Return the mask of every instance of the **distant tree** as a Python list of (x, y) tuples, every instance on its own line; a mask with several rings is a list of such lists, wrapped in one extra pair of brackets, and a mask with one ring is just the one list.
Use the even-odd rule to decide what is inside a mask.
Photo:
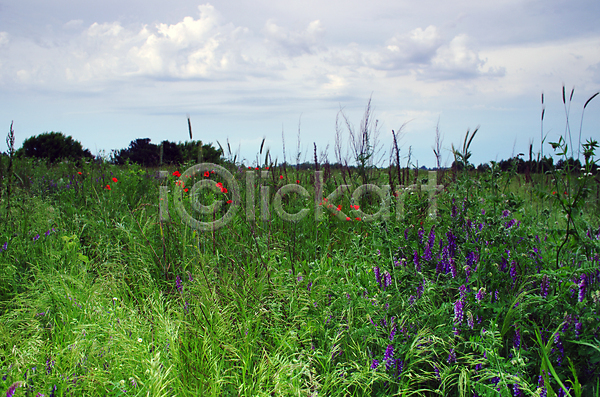
[(159, 165), (159, 147), (151, 142), (151, 138), (139, 138), (132, 141), (131, 142), (128, 148), (116, 152), (114, 160), (117, 164), (123, 164), (127, 161), (148, 167), (154, 167)]
[(89, 150), (83, 148), (81, 143), (75, 140), (70, 136), (66, 136), (60, 132), (49, 132), (28, 138), (24, 142), (22, 147), (15, 152), (18, 157), (28, 157), (32, 158), (45, 159), (52, 163), (65, 159), (75, 160), (83, 158), (94, 158)]
[[(173, 143), (165, 140), (161, 143), (163, 152), (163, 163), (168, 164), (180, 165), (187, 162), (196, 162), (200, 161), (204, 162), (217, 163), (221, 162), (222, 151), (213, 147), (211, 144), (204, 144), (200, 141), (189, 141), (182, 143)], [(116, 151), (113, 160), (117, 164), (123, 164), (127, 161), (149, 167), (154, 167), (159, 166), (160, 160), (160, 146), (151, 143), (150, 138), (140, 138), (131, 142), (128, 148)]]
[(161, 143), (162, 147), (163, 154), (162, 161), (165, 164), (174, 164), (178, 165), (183, 163), (183, 156), (180, 145), (166, 140)]

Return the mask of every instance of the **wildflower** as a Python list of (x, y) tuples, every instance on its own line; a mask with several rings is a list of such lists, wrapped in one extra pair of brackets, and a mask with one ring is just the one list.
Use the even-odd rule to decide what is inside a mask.
[(391, 286), (392, 283), (391, 274), (386, 270), (384, 273), (383, 281), (384, 289), (384, 291), (386, 287)]
[(296, 184), (300, 184), (300, 181), (298, 180), (296, 180)]
[(229, 200), (228, 199), (227, 204), (231, 204), (232, 202), (232, 200)]
[(188, 188), (185, 188), (184, 191), (185, 192), (187, 193), (188, 192)]
[(16, 388), (22, 386), (22, 382), (19, 381), (12, 384), (7, 391), (6, 396), (7, 397), (13, 397), (15, 393)]
[(279, 179), (282, 180), (284, 178), (283, 175), (280, 175)]
[(433, 365), (434, 367), (435, 374), (437, 379), (441, 382), (440, 372), (438, 367), (435, 365)]
[(485, 294), (485, 288), (481, 287), (477, 293), (476, 295), (476, 299), (479, 304), (483, 298)]
[(35, 237), (34, 235), (33, 241), (37, 241), (39, 239), (40, 235), (38, 234), (37, 233)]
[(452, 364), (456, 362), (456, 354), (454, 350), (455, 349), (451, 349), (449, 353), (449, 355), (447, 361), (450, 364)]
[(556, 195), (556, 191), (554, 191), (553, 190), (552, 195)]
[(137, 340), (138, 343), (142, 343), (143, 340), (140, 336)]
[(413, 260), (415, 267), (416, 271), (419, 272), (421, 271), (421, 267), (419, 262), (419, 258), (418, 251), (415, 250), (414, 253)]
[(79, 170), (78, 175), (82, 175), (82, 172), (80, 171)]
[(358, 221), (361, 221), (361, 218), (359, 217), (354, 218)]
[(474, 325), (474, 322), (472, 313), (469, 311), (467, 314), (467, 323), (470, 328), (473, 329)]
[(346, 217), (346, 221), (351, 221), (351, 218), (350, 217)]
[(455, 302), (454, 307), (454, 324), (461, 324), (463, 320), (464, 316), (464, 310), (463, 312), (464, 302), (459, 299)]
[(356, 205), (352, 206), (352, 205), (350, 206), (356, 210), (359, 210), (360, 206), (359, 208), (359, 205)]
[(210, 175), (209, 171), (205, 171), (203, 175), (204, 175), (204, 177), (208, 178)]
[(111, 189), (110, 185), (108, 183), (105, 187), (105, 189), (110, 191)]
[(377, 359), (373, 359), (371, 366), (372, 371), (373, 370), (376, 370), (379, 365), (379, 361)]
[(381, 276), (379, 267), (375, 266), (373, 269), (373, 271), (375, 275), (376, 281), (379, 285), (381, 288)]
[(248, 168), (248, 170), (252, 170), (253, 169), (250, 165)]
[(118, 179), (115, 177), (113, 177), (112, 180), (115, 184), (116, 183), (118, 182)]
[(47, 230), (45, 233), (45, 235), (46, 237), (50, 235), (51, 231), (52, 230)]
[(583, 301), (585, 297), (587, 282), (587, 277), (585, 273), (583, 273), (580, 277), (580, 282), (578, 285), (579, 288), (578, 299), (579, 302), (583, 302)]
[(180, 177), (181, 175), (182, 174), (178, 171), (174, 171), (172, 175), (176, 177)]
[(386, 361), (386, 370), (389, 370), (392, 365), (393, 365), (394, 361), (393, 359), (394, 347), (392, 344), (389, 344), (386, 349), (386, 350), (384, 354), (384, 361)]
[(510, 211), (508, 210), (504, 210), (502, 213), (502, 217), (505, 218), (509, 216), (510, 215)]
[(337, 211), (341, 211), (342, 207), (342, 205), (338, 205), (337, 207)]
[(255, 170), (259, 170), (259, 167), (256, 167)]
[(176, 287), (179, 292), (182, 292), (182, 288), (181, 279), (179, 275), (177, 275), (176, 280)]

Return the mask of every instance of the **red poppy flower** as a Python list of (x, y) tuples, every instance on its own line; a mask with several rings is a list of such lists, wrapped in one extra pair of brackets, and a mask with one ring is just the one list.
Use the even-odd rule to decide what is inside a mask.
[(252, 167), (250, 166), (247, 168), (250, 170), (252, 170)]
[(79, 175), (83, 175), (82, 174), (81, 170), (80, 172), (78, 172)]
[(337, 211), (341, 211), (342, 207), (342, 205), (338, 205), (337, 207)]
[(254, 168), (257, 170), (259, 170), (259, 167)]
[(209, 171), (205, 171), (204, 173), (204, 177), (207, 177), (207, 179), (210, 175)]
[(266, 167), (266, 170), (269, 170), (269, 167)]
[(360, 206), (359, 208), (359, 205), (355, 205), (351, 207), (355, 209), (355, 210), (359, 210)]
[(107, 190), (111, 190), (111, 188), (109, 184), (107, 184), (105, 188)]
[(232, 200), (229, 200), (228, 199), (227, 204), (231, 204), (232, 202)]
[(283, 175), (280, 175), (279, 179), (282, 180), (284, 178)]
[(300, 184), (300, 181), (298, 180), (295, 181), (297, 182), (295, 183)]
[(346, 220), (349, 221), (352, 219), (350, 217), (346, 217)]
[(115, 176), (114, 178), (113, 176), (112, 181), (116, 183), (117, 181), (118, 183), (118, 180)]
[(555, 195), (556, 193), (556, 191), (554, 191), (553, 190), (552, 195)]
[(172, 175), (176, 177), (180, 177), (181, 175), (182, 174), (178, 171), (174, 171)]
[(221, 189), (223, 188), (223, 186), (221, 182), (217, 182), (219, 183), (215, 183), (217, 184), (215, 185)]
[(358, 221), (361, 221), (361, 218), (359, 217), (354, 218)]
[(221, 189), (222, 193), (227, 193), (228, 192), (226, 188), (223, 188)]

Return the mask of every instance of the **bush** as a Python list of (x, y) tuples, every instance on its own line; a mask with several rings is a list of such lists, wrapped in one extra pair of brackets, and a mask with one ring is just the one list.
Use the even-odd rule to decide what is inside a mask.
[(25, 140), (22, 147), (15, 153), (19, 157), (27, 157), (31, 158), (46, 159), (49, 163), (54, 163), (64, 159), (76, 160), (83, 158), (94, 158), (89, 150), (83, 148), (81, 143), (75, 140), (70, 136), (66, 136), (60, 132), (51, 132), (47, 133), (43, 133), (37, 136), (33, 136)]

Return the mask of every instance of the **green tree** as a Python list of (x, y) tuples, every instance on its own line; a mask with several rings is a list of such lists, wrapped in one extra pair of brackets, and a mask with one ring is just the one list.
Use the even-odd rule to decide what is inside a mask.
[(49, 132), (28, 138), (24, 142), (21, 148), (16, 151), (17, 157), (29, 157), (41, 159), (45, 159), (51, 163), (66, 159), (74, 160), (84, 158), (94, 158), (89, 150), (83, 148), (81, 143), (75, 140), (70, 136), (66, 136), (60, 132)]

